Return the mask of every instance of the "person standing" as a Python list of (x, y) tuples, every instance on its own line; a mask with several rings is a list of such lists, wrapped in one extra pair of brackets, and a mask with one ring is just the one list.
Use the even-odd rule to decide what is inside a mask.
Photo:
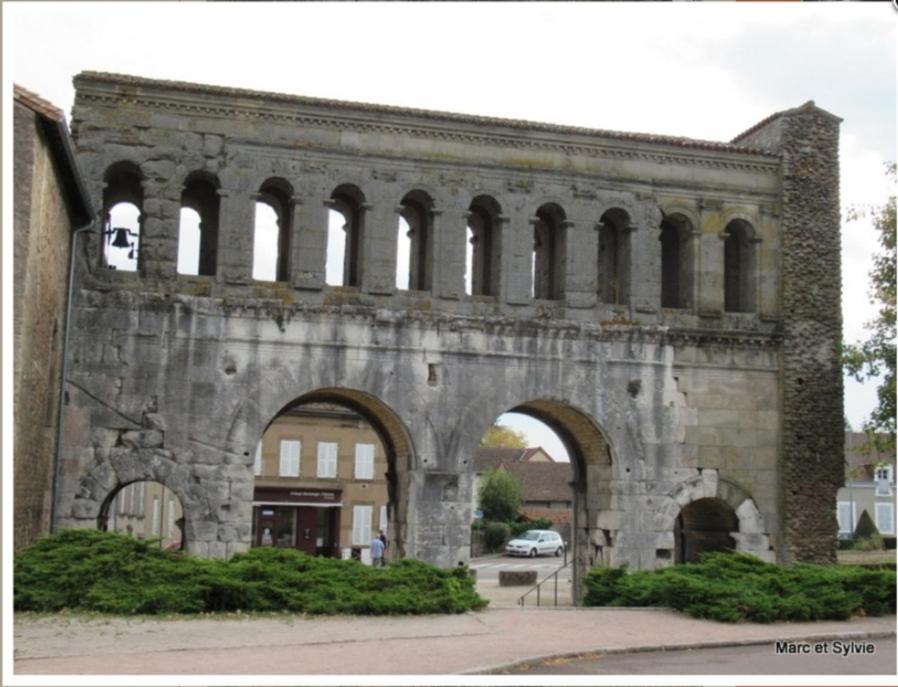
[(379, 536), (375, 536), (372, 540), (371, 545), (371, 550), (372, 566), (376, 567), (384, 565), (384, 552), (385, 548), (384, 543)]

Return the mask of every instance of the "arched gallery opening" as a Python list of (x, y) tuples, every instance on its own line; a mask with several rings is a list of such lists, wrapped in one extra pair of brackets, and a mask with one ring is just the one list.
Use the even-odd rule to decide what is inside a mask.
[(713, 498), (702, 498), (687, 504), (681, 511), (676, 520), (674, 534), (676, 563), (687, 563), (696, 562), (703, 553), (718, 551), (731, 551), (736, 549), (736, 543), (731, 533), (739, 531), (739, 518), (730, 505), (721, 499)]

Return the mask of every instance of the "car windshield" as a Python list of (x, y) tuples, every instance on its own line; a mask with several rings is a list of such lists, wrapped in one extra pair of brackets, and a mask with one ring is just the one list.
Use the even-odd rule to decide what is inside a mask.
[(536, 531), (527, 531), (522, 535), (518, 538), (521, 539), (530, 541), (533, 540), (538, 540), (540, 536), (540, 533)]

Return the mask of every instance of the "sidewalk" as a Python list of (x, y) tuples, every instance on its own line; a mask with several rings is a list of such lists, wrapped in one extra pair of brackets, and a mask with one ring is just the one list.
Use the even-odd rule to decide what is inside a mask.
[(14, 622), (15, 674), (37, 674), (364, 675), (436, 675), (486, 672), (523, 661), (588, 652), (684, 648), (767, 642), (779, 639), (860, 639), (895, 635), (896, 616), (837, 622), (730, 625), (694, 619), (665, 609), (534, 609), (504, 608), (453, 616), (397, 617), (223, 617), (155, 620), (147, 618), (19, 617)]

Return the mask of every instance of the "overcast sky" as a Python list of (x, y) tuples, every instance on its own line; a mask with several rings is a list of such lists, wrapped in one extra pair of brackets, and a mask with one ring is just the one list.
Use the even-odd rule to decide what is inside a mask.
[[(203, 3), (97, 4), (5, 3), (4, 8), (4, 92), (8, 100), (11, 79), (70, 112), (73, 100), (72, 77), (81, 70), (96, 70), (297, 94), (622, 130), (677, 135), (726, 141), (770, 114), (811, 100), (842, 118), (842, 206), (883, 202), (889, 191), (882, 172), (884, 161), (895, 159), (896, 102), (896, 14), (890, 3), (761, 3), (511, 4)], [(864, 323), (875, 315), (867, 296), (867, 274), (877, 239), (868, 223), (856, 222), (843, 225), (843, 291), (846, 341), (864, 337)], [(858, 428), (875, 403), (874, 385), (846, 385), (846, 415)]]

